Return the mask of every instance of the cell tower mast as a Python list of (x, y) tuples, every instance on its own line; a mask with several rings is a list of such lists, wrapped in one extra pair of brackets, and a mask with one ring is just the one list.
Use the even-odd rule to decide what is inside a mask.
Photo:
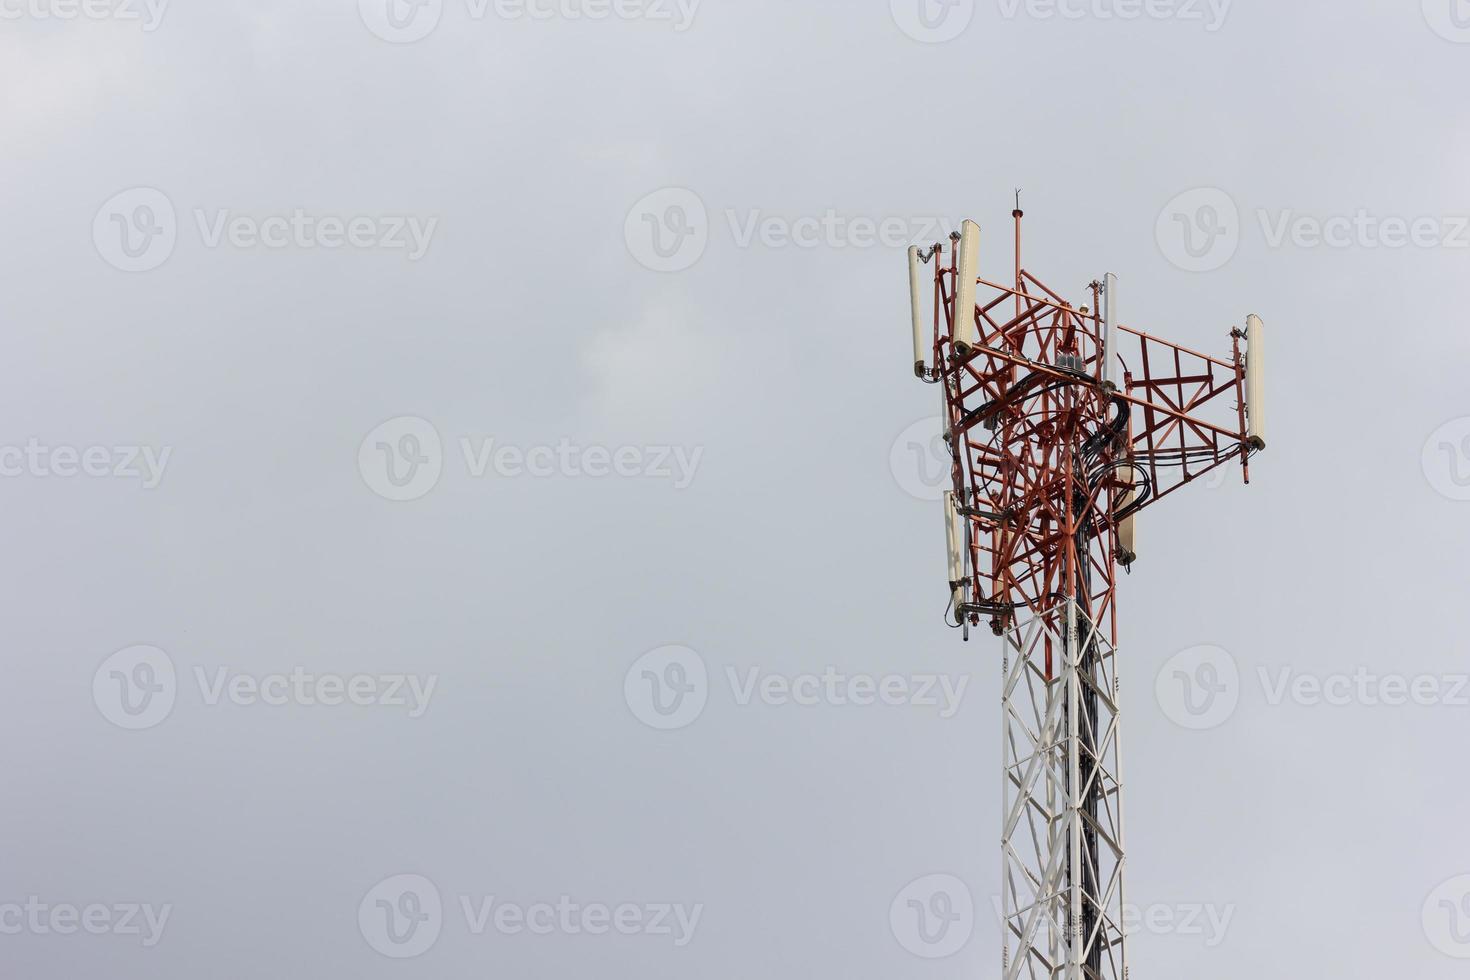
[[(952, 460), (952, 489), (944, 492), (951, 625), (966, 630), (985, 621), (1003, 641), (1002, 916), (1004, 979), (1125, 980), (1124, 869), (1116, 570), (1136, 561), (1136, 517), (1142, 509), (1235, 459), (1249, 484), (1249, 459), (1265, 446), (1263, 324), (1255, 315), (1232, 332), (1229, 358), (1209, 356), (1124, 326), (1118, 321), (1118, 278), (1109, 274), (1089, 284), (1090, 304), (1076, 308), (1022, 267), (1018, 193), (1013, 282), (1003, 284), (979, 278), (980, 227), (967, 220), (948, 242), (909, 250), (915, 374), (942, 389), (944, 435)], [(933, 263), (932, 285), (925, 282), (924, 265)]]

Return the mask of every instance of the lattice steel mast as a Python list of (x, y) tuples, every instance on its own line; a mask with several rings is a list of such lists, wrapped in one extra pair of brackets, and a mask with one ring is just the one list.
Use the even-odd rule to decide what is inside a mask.
[[(1004, 976), (1072, 980), (1121, 980), (1127, 976), (1123, 917), (1125, 849), (1121, 795), (1116, 603), (1117, 566), (1133, 563), (1138, 511), (1231, 460), (1239, 461), (1248, 484), (1250, 455), (1264, 448), (1262, 323), (1255, 315), (1232, 333), (1231, 359), (1212, 357), (1123, 326), (1117, 320), (1118, 281), (1111, 274), (1089, 284), (1091, 306), (1074, 307), (1022, 267), (1018, 200), (1013, 282), (1002, 284), (978, 278), (979, 226), (967, 220), (949, 242), (909, 250), (915, 373), (942, 389), (944, 433), (952, 458), (953, 489), (945, 492), (951, 624), (966, 630), (985, 621), (1004, 639), (1002, 889)], [(932, 293), (922, 266), (933, 263)]]

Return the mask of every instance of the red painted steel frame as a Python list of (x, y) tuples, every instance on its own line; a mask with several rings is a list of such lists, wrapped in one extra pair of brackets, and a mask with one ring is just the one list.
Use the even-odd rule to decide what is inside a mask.
[(1008, 285), (978, 279), (976, 309), (979, 345), (959, 351), (952, 342), (958, 251), (951, 246), (946, 268), (939, 243), (933, 251), (935, 300), (933, 365), (944, 388), (955, 492), (970, 529), (970, 603), (956, 614), (972, 625), (986, 618), (999, 634), (1025, 609), (1044, 615), (1068, 595), (1077, 599), (1085, 615), (1117, 643), (1114, 601), (1120, 520), (1233, 459), (1246, 468), (1250, 454), (1245, 415), (1245, 368), (1237, 330), (1230, 359), (1213, 357), (1120, 325), (1110, 383), (1104, 383), (1105, 324), (1099, 313), (1103, 284), (1091, 282), (1091, 306), (1075, 307), (1020, 266), (1020, 212), (1016, 211), (1015, 283)]

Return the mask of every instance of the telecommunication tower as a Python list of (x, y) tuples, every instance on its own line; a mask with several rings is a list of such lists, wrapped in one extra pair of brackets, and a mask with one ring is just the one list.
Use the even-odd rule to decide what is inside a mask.
[[(1222, 465), (1237, 460), (1248, 484), (1250, 458), (1265, 447), (1263, 323), (1254, 314), (1232, 331), (1229, 357), (1206, 355), (1120, 324), (1118, 279), (1110, 273), (1089, 284), (1090, 304), (1075, 307), (1022, 266), (1020, 201), (1013, 213), (1015, 262), (1010, 283), (979, 278), (980, 226), (967, 220), (948, 242), (909, 250), (915, 374), (941, 388), (944, 436), (952, 459), (952, 489), (944, 492), (950, 625), (966, 630), (986, 622), (1003, 641), (1002, 941), (1004, 979), (1127, 980), (1124, 921), (1125, 840), (1122, 800), (1116, 584), (1119, 567), (1129, 568), (1137, 558), (1137, 518), (1140, 511)], [(924, 265), (933, 264), (932, 283), (926, 283)]]

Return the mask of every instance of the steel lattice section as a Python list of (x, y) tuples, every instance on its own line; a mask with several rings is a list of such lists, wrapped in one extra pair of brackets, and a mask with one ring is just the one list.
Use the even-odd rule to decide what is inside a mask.
[(1073, 602), (1068, 601), (1008, 632), (1004, 638), (1003, 735), (1002, 916), (1005, 980), (1071, 977), (1111, 980), (1126, 977), (1123, 907), (1124, 838), (1121, 802), (1121, 737), (1117, 699), (1117, 654)]
[[(1007, 286), (978, 276), (979, 226), (969, 221), (945, 244), (909, 251), (915, 372), (942, 389), (944, 435), (951, 459), (952, 490), (945, 493), (952, 625), (966, 628), (985, 622), (1004, 640), (1002, 899), (1005, 980), (1125, 980), (1124, 869), (1117, 619), (1117, 569), (1135, 560), (1134, 526), (1138, 512), (1220, 466), (1237, 460), (1248, 484), (1250, 455), (1264, 448), (1262, 321), (1250, 316), (1245, 330), (1233, 329), (1228, 360), (1170, 343), (1118, 323), (1116, 277), (1088, 283), (1089, 302), (1076, 307), (1021, 266), (1020, 209), (1015, 210), (1015, 279)], [(927, 339), (922, 265), (934, 265)]]

